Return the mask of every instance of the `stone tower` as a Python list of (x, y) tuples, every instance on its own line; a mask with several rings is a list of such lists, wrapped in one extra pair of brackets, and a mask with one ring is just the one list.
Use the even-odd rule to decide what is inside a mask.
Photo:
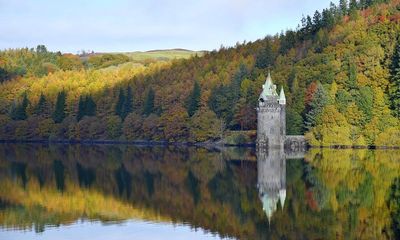
[(264, 85), (263, 86), (263, 90), (259, 98), (259, 105), (257, 109), (257, 147), (270, 148), (283, 148), (284, 146), (286, 135), (286, 100), (283, 88), (282, 87), (279, 96), (276, 90), (276, 85), (273, 84), (270, 73), (268, 73), (268, 76)]

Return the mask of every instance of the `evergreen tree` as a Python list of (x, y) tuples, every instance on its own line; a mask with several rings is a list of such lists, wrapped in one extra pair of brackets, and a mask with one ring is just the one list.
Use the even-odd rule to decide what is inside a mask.
[(200, 107), (200, 103), (201, 91), (199, 83), (196, 81), (195, 81), (193, 89), (191, 93), (188, 98), (187, 103), (187, 110), (189, 117), (192, 117)]
[(353, 61), (351, 61), (349, 67), (349, 76), (348, 80), (347, 85), (350, 90), (358, 88), (357, 87), (357, 68)]
[(34, 109), (34, 114), (39, 115), (43, 115), (45, 113), (46, 109), (45, 110), (47, 102), (47, 101), (43, 93), (41, 93), (39, 100), (37, 104)]
[(390, 67), (390, 90), (391, 106), (394, 111), (396, 117), (400, 119), (400, 45), (399, 40), (400, 42), (400, 36), (395, 47), (395, 50), (392, 59), (392, 63)]
[(218, 118), (223, 118), (227, 124), (230, 124), (233, 118), (235, 109), (233, 105), (232, 98), (232, 94), (229, 87), (223, 86), (222, 85), (212, 89), (211, 94), (209, 98), (208, 105), (211, 110), (216, 114)]
[(322, 17), (321, 13), (317, 10), (318, 11), (315, 11), (313, 18), (313, 29), (312, 31), (314, 35), (322, 26)]
[(145, 99), (143, 111), (143, 115), (148, 116), (152, 113), (154, 112), (154, 102), (155, 94), (153, 89), (151, 87), (148, 91), (147, 95)]
[(241, 86), (243, 79), (247, 76), (248, 72), (247, 68), (245, 64), (241, 63), (239, 67), (239, 69), (235, 74), (232, 80), (230, 87), (230, 92), (232, 95), (232, 100), (233, 102), (237, 102), (239, 99), (240, 98)]
[(132, 89), (129, 85), (127, 89), (127, 94), (125, 100), (123, 104), (122, 114), (121, 118), (124, 119), (133, 111), (133, 96)]
[(96, 105), (94, 101), (91, 96), (87, 96), (84, 98), (81, 96), (79, 100), (78, 108), (77, 121), (79, 121), (85, 116), (95, 116), (96, 114)]
[(66, 93), (63, 89), (63, 91), (59, 92), (56, 100), (55, 109), (53, 113), (52, 117), (55, 123), (61, 123), (64, 119), (66, 116), (65, 107), (66, 109)]
[(335, 22), (335, 19), (333, 14), (331, 10), (327, 9), (324, 9), (322, 13), (322, 21), (321, 26), (326, 28), (330, 29), (334, 26)]
[(347, 0), (340, 0), (339, 4), (340, 12), (342, 16), (346, 16), (348, 12), (348, 4)]
[(314, 93), (310, 102), (307, 107), (307, 112), (305, 115), (305, 119), (306, 129), (309, 130), (317, 124), (318, 119), (323, 111), (324, 107), (326, 104), (328, 99), (324, 89), (322, 85), (318, 81), (317, 86), (317, 87)]
[(296, 37), (296, 32), (292, 30), (287, 30), (285, 35), (282, 34), (281, 38), (280, 36), (280, 46), (279, 53), (284, 54), (286, 54), (288, 51), (289, 50), (295, 46), (297, 38)]
[(96, 104), (91, 96), (89, 95), (90, 96), (86, 96), (85, 103), (85, 115), (88, 116), (95, 116), (96, 114)]
[(266, 46), (256, 55), (256, 59), (255, 66), (256, 67), (260, 69), (264, 69), (274, 64), (274, 54), (271, 45), (270, 40), (267, 40), (266, 42)]
[(11, 118), (14, 120), (25, 120), (27, 119), (27, 115), (26, 108), (28, 107), (29, 101), (26, 94), (24, 94), (22, 102), (12, 109), (11, 114)]
[(293, 88), (294, 82), (296, 78), (296, 71), (294, 67), (293, 66), (289, 75), (287, 83), (288, 83), (288, 86), (291, 92), (293, 92)]
[(78, 106), (77, 121), (80, 121), (83, 117), (85, 114), (85, 101), (83, 97), (81, 96), (80, 95)]
[(122, 120), (123, 116), (123, 109), (125, 101), (125, 96), (122, 88), (120, 88), (119, 94), (116, 106), (115, 107), (115, 111), (116, 115), (120, 116)]
[(349, 12), (351, 13), (357, 10), (358, 10), (359, 6), (357, 0), (350, 0), (349, 7)]

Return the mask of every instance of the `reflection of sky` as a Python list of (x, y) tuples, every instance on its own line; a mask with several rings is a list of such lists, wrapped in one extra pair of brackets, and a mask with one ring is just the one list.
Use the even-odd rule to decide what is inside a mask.
[(162, 223), (154, 223), (135, 221), (130, 221), (119, 224), (103, 224), (99, 222), (86, 222), (69, 225), (63, 225), (59, 227), (46, 228), (44, 232), (40, 233), (36, 233), (33, 231), (9, 231), (0, 229), (0, 240), (28, 239), (49, 240), (68, 240), (72, 239), (77, 240), (90, 240), (94, 239), (99, 240), (133, 240), (131, 239), (140, 240), (153, 240), (170, 239), (179, 240), (216, 239), (222, 239), (213, 234), (207, 233), (203, 230), (199, 229), (195, 230), (187, 226), (177, 225)]
[(48, 46), (50, 50), (60, 50), (74, 53), (80, 49), (99, 51), (125, 51), (176, 48), (186, 48), (196, 50), (210, 50), (218, 48), (222, 44), (226, 46), (231, 46), (244, 40), (251, 41), (261, 38), (268, 34), (278, 33), (288, 28), (296, 28), (303, 14), (313, 15), (315, 10), (321, 10), (328, 7), (331, 0), (222, 0), (126, 0), (101, 0), (97, 1), (85, 0), (0, 0), (0, 49), (20, 47), (33, 47), (40, 43)]

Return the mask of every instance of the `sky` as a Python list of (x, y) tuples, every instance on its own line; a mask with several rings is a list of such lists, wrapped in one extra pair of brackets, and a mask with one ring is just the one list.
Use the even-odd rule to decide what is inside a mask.
[(35, 47), (39, 44), (45, 44), (49, 50), (76, 53), (81, 50), (92, 50), (96, 52), (117, 52), (140, 51), (159, 49), (184, 48), (194, 50), (210, 50), (217, 49), (221, 46), (232, 46), (239, 42), (252, 41), (290, 29), (295, 29), (300, 22), (302, 15), (313, 15), (316, 10), (321, 10), (328, 7), (331, 0), (140, 0), (4, 0), (0, 0), (0, 49), (28, 47)]

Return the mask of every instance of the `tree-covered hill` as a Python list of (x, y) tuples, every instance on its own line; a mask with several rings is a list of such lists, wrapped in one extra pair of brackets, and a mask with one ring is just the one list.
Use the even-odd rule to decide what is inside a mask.
[[(292, 134), (305, 134), (313, 146), (345, 145), (350, 146), (400, 146), (400, 0), (389, 1), (377, 0), (349, 1), (341, 0), (338, 6), (332, 4), (321, 12), (303, 18), (298, 28), (253, 42), (238, 43), (235, 47), (222, 47), (217, 51), (208, 52), (201, 56), (196, 55), (190, 58), (165, 62), (134, 64), (123, 55), (111, 60), (107, 57), (89, 60), (80, 67), (60, 67), (60, 58), (74, 59), (75, 57), (49, 53), (49, 60), (42, 61), (40, 67), (53, 59), (58, 70), (39, 73), (35, 70), (38, 65), (34, 62), (26, 68), (26, 73), (10, 77), (0, 86), (0, 139), (96, 139), (194, 141), (219, 140), (227, 130), (255, 130), (257, 99), (267, 72), (271, 69), (273, 81), (279, 86), (284, 86), (287, 98), (287, 133)], [(0, 74), (12, 72), (20, 66), (18, 61), (13, 61), (12, 67), (1, 67), (6, 63), (19, 57), (9, 57), (8, 51), (0, 53)], [(238, 135), (235, 139), (239, 142), (246, 141), (245, 136)]]

